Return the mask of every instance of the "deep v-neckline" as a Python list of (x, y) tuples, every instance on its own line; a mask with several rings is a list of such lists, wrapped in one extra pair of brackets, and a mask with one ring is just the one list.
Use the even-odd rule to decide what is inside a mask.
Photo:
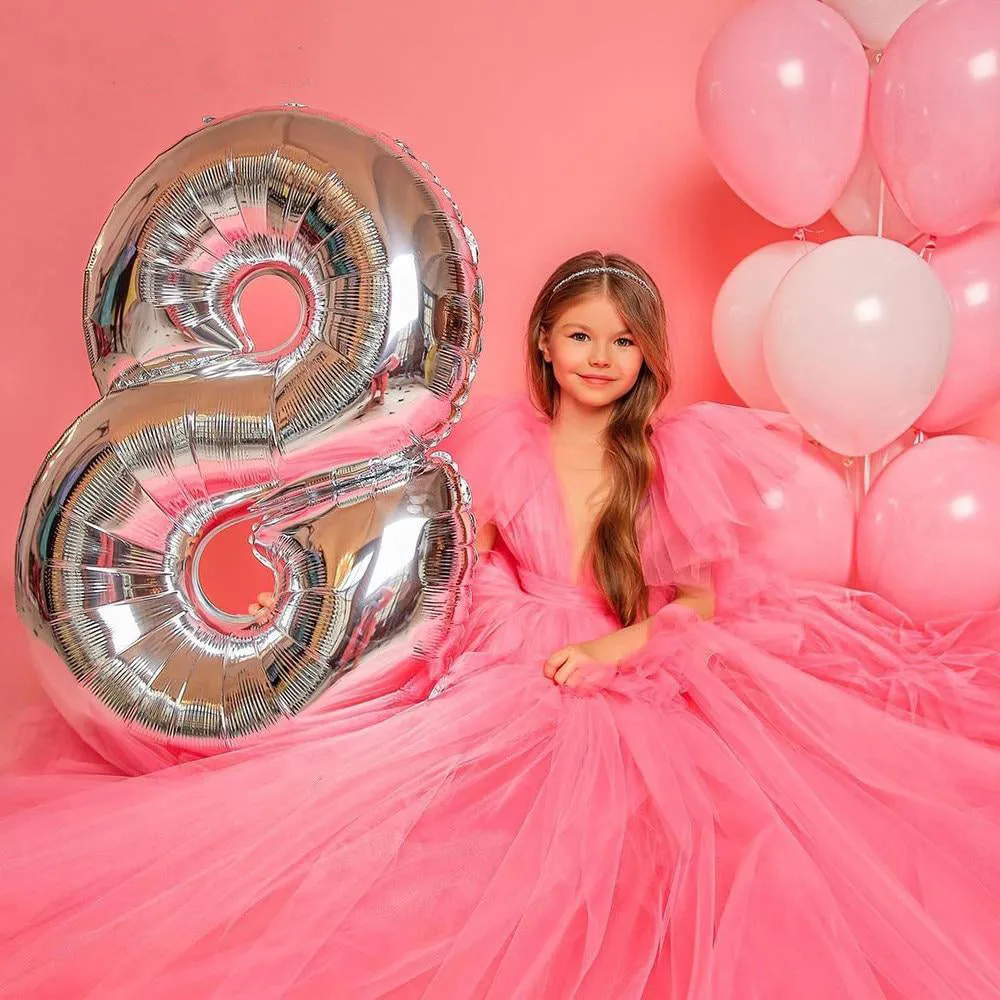
[(589, 578), (590, 554), (592, 539), (588, 540), (581, 553), (579, 563), (576, 562), (576, 547), (568, 503), (567, 489), (559, 473), (551, 420), (545, 416), (540, 422), (543, 449), (552, 495), (553, 503), (557, 510), (557, 516), (565, 562), (565, 575), (573, 587), (585, 585)]

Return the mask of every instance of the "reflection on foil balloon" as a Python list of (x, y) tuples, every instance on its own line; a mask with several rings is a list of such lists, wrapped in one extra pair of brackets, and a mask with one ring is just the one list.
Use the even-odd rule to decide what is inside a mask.
[[(449, 192), (407, 146), (315, 112), (284, 108), (237, 115), (189, 136), (155, 160), (116, 204), (95, 245), (86, 271), (84, 325), (91, 367), (103, 397), (71, 426), (43, 464), (24, 514), (17, 551), (18, 609), (39, 640), (43, 680), (85, 738), (106, 745), (101, 733), (113, 727), (121, 740), (169, 754), (211, 752), (277, 728), (315, 703), (338, 679), (412, 649), (432, 654), (457, 608), (472, 550), (467, 490), (450, 461), (431, 452), (458, 415), (476, 368), (483, 299), (476, 244)], [(262, 626), (215, 609), (200, 591), (196, 568), (205, 539), (226, 522), (253, 517), (256, 553), (274, 569), (279, 599), (275, 618)], [(294, 285), (301, 299), (299, 328), (281, 348), (256, 352), (239, 312), (242, 291), (261, 274), (279, 274)]]

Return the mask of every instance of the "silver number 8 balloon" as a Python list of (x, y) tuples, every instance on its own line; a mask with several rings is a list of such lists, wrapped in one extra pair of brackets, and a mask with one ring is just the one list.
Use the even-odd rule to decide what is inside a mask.
[[(116, 204), (97, 239), (85, 274), (84, 321), (90, 363), (103, 397), (67, 429), (38, 474), (21, 523), (16, 569), (18, 612), (36, 636), (42, 677), (56, 702), (86, 739), (99, 746), (108, 730), (166, 752), (209, 753), (273, 732), (317, 703), (342, 677), (437, 648), (462, 601), (473, 533), (466, 486), (447, 456), (432, 451), (458, 415), (476, 368), (483, 298), (476, 243), (446, 188), (405, 145), (313, 111), (287, 107), (236, 115), (192, 134), (153, 161)], [(253, 545), (275, 574), (278, 601), (273, 618), (262, 625), (216, 609), (198, 587), (198, 558), (212, 532), (240, 517), (254, 525)], [(255, 352), (239, 309), (247, 282), (264, 273), (281, 275), (297, 288), (302, 306), (298, 332), (279, 350)]]

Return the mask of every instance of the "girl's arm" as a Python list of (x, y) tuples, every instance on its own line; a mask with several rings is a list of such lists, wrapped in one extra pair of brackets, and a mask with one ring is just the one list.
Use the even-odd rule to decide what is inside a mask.
[(474, 543), (477, 552), (482, 553), (486, 553), (492, 550), (495, 544), (497, 536), (497, 529), (495, 523), (491, 522), (486, 522), (481, 524), (477, 524), (477, 531)]
[(707, 620), (713, 617), (715, 613), (715, 592), (713, 587), (709, 586), (695, 587), (679, 587), (677, 597), (659, 613), (663, 614), (669, 608), (675, 605), (689, 608), (703, 620)]
[(589, 664), (602, 664), (613, 665), (640, 651), (649, 641), (655, 631), (668, 629), (676, 624), (709, 619), (714, 613), (714, 593), (710, 587), (679, 588), (676, 598), (655, 614), (637, 623), (617, 630), (597, 639), (572, 645), (556, 651), (544, 664), (544, 675), (558, 683), (567, 683), (580, 668)]
[(602, 653), (606, 656), (593, 656), (607, 663), (615, 663), (641, 650), (657, 630), (665, 630), (680, 622), (691, 622), (710, 619), (714, 613), (714, 593), (710, 587), (687, 587), (678, 589), (677, 596), (655, 614), (641, 621), (610, 633), (596, 640), (578, 645), (591, 648), (590, 653)]

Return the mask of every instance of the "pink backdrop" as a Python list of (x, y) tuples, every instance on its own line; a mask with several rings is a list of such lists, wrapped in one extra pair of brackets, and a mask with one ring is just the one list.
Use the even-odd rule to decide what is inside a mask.
[[(0, 241), (0, 295), (5, 315), (6, 353), (0, 372), (6, 419), (3, 426), (7, 481), (0, 500), (0, 626), (8, 639), (0, 695), (30, 682), (24, 667), (24, 634), (13, 613), (12, 557), (20, 512), (38, 464), (65, 427), (97, 397), (87, 366), (80, 321), (82, 273), (91, 244), (116, 196), (165, 147), (200, 125), (201, 118), (294, 99), (402, 136), (446, 179), (481, 244), (487, 291), (487, 345), (477, 391), (500, 391), (520, 385), (522, 326), (538, 284), (562, 257), (592, 246), (637, 256), (660, 281), (670, 310), (678, 380), (676, 403), (703, 397), (732, 399), (711, 354), (708, 323), (714, 296), (728, 270), (750, 250), (785, 235), (757, 217), (731, 194), (709, 165), (699, 139), (692, 102), (699, 54), (738, 0), (623, 0), (617, 4), (522, 0), (494, 4), (428, 0), (413, 3), (245, 0), (153, 4), (108, 0), (96, 5), (47, 2), (3, 5), (0, 32), (9, 47), (0, 67), (0, 93), (6, 95), (4, 177), (6, 238)], [(819, 239), (841, 232), (826, 220)]]

